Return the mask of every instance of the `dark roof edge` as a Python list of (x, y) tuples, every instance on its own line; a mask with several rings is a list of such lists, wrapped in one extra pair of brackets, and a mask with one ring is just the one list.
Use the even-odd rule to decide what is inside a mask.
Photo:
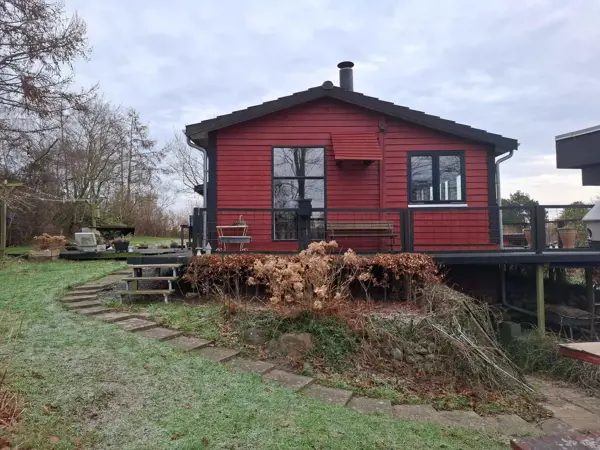
[(558, 135), (555, 138), (556, 141), (570, 138), (595, 132), (600, 131), (600, 125), (596, 125), (598, 126), (595, 126), (571, 132)]
[(319, 86), (241, 110), (186, 126), (186, 134), (193, 139), (202, 135), (209, 131), (216, 130), (258, 118), (276, 112), (321, 98), (329, 97), (348, 103), (429, 128), (475, 141), (493, 145), (497, 154), (501, 154), (518, 148), (518, 140), (509, 138), (431, 115), (373, 97), (335, 87), (328, 89)]

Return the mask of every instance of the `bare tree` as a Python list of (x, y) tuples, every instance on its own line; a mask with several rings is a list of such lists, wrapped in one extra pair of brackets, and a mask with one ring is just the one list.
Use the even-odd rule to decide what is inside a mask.
[[(42, 0), (0, 0), (0, 131), (4, 134), (24, 131), (18, 124), (18, 120), (26, 119), (29, 114), (46, 117), (66, 107), (79, 106), (86, 93), (75, 93), (68, 91), (73, 79), (72, 64), (79, 57), (87, 57), (88, 52), (85, 23), (76, 15), (66, 18), (63, 3), (53, 3)], [(51, 123), (43, 123), (41, 129), (46, 129)]]
[(195, 149), (187, 145), (182, 133), (175, 132), (173, 137), (165, 146), (164, 151), (167, 156), (167, 163), (170, 174), (176, 178), (182, 186), (179, 192), (194, 193), (194, 187), (204, 183), (204, 163), (202, 153)]

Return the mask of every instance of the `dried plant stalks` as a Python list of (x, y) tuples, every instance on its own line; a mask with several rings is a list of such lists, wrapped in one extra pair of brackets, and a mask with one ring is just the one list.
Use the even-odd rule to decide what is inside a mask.
[(0, 429), (8, 428), (14, 425), (19, 419), (23, 411), (24, 407), (21, 397), (4, 389), (0, 389)]
[[(18, 326), (13, 328), (9, 328), (5, 336), (0, 335), (0, 429), (7, 428), (15, 424), (21, 415), (24, 407), (22, 399), (20, 396), (8, 390), (4, 385), (13, 356), (10, 352), (5, 351), (7, 345), (20, 331), (22, 324), (22, 319)], [(8, 323), (4, 314), (0, 318), (0, 324)]]
[(424, 312), (423, 329), (436, 339), (451, 358), (447, 359), (446, 370), (473, 383), (502, 391), (515, 391), (530, 394), (533, 390), (524, 379), (522, 372), (503, 350), (497, 340), (493, 317), (493, 312), (487, 304), (481, 303), (442, 284), (428, 286), (422, 291)]

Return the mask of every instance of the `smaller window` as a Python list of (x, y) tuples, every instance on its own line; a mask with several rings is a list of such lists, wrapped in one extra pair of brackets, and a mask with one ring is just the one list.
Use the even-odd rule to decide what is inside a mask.
[(414, 203), (461, 203), (465, 201), (465, 177), (464, 152), (445, 152), (423, 153), (409, 153), (409, 202)]

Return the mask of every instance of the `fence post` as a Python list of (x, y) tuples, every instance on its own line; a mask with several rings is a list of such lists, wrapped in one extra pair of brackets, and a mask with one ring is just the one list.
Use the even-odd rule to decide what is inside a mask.
[(533, 207), (533, 224), (535, 228), (534, 242), (535, 252), (540, 255), (544, 250), (546, 246), (545, 225), (545, 207), (543, 206), (537, 205)]

